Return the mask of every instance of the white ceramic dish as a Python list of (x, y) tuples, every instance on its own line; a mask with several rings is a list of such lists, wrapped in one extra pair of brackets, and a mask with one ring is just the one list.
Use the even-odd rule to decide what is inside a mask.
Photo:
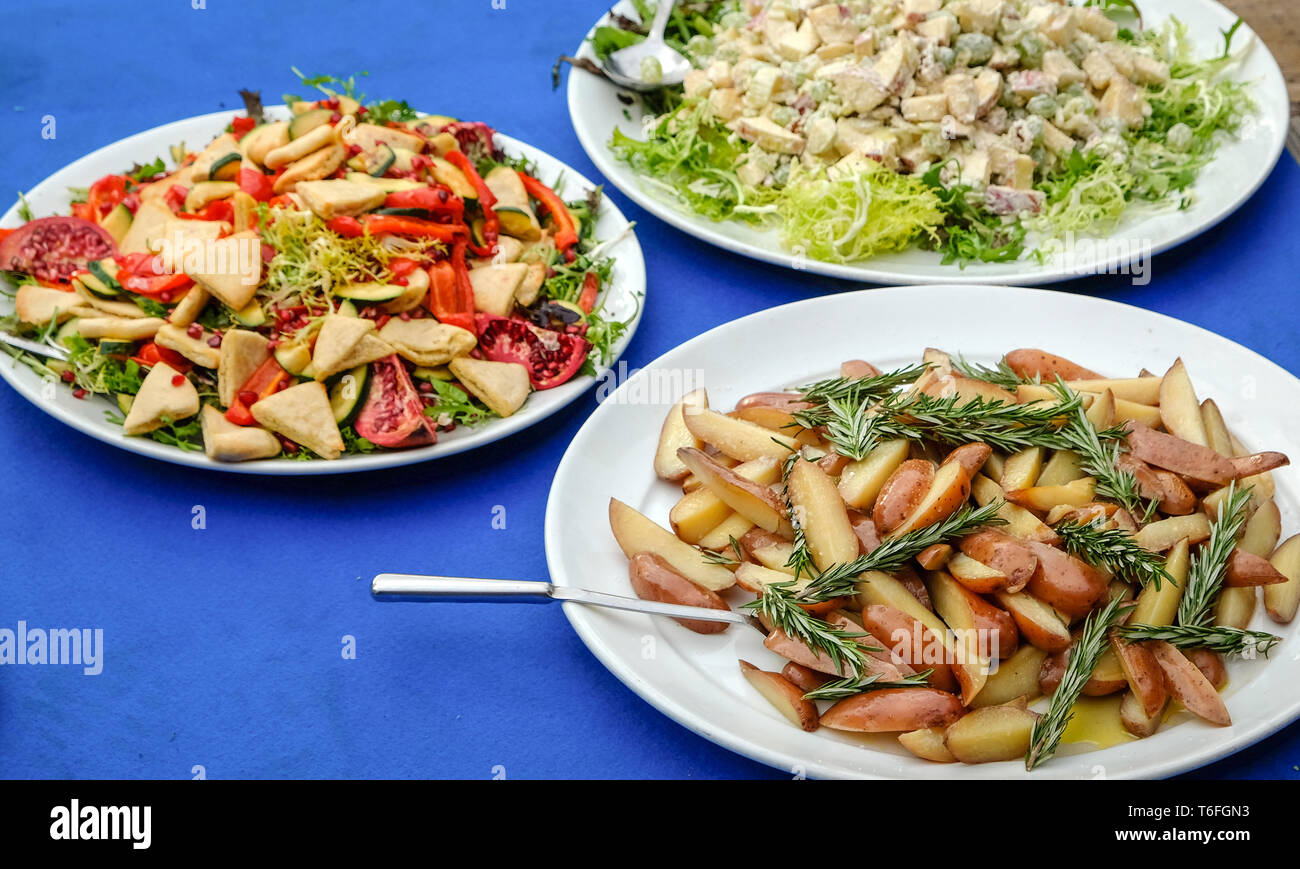
[[(1152, 312), (1091, 297), (1030, 289), (949, 285), (879, 289), (814, 298), (758, 313), (717, 327), (660, 357), (622, 385), (594, 413), (573, 440), (557, 471), (548, 502), (544, 537), (552, 582), (629, 595), (628, 564), (608, 528), (608, 501), (616, 496), (663, 525), (681, 490), (656, 478), (650, 465), (663, 417), (687, 377), (708, 389), (711, 406), (728, 408), (747, 393), (784, 388), (834, 375), (841, 360), (864, 357), (886, 370), (917, 360), (924, 346), (939, 346), (989, 364), (1014, 347), (1042, 346), (1106, 373), (1124, 377), (1145, 367), (1163, 372), (1178, 355), (1186, 361), (1201, 396), (1216, 398), (1230, 426), (1249, 446), (1300, 455), (1300, 381), (1271, 361), (1201, 328)], [(760, 632), (736, 627), (710, 637), (693, 633), (668, 620), (566, 604), (567, 616), (592, 653), (634, 692), (684, 726), (729, 749), (783, 770), (814, 777), (1069, 778), (1156, 778), (1190, 770), (1248, 746), (1300, 717), (1300, 622), (1276, 626), (1259, 606), (1254, 627), (1284, 636), (1268, 661), (1230, 661), (1226, 700), (1234, 725), (1218, 729), (1182, 714), (1152, 737), (1096, 751), (1065, 744), (1058, 756), (1029, 776), (1020, 762), (936, 765), (911, 756), (888, 734), (859, 737), (824, 729), (808, 734), (794, 727), (752, 689), (739, 673), (738, 657), (774, 670), (784, 661), (764, 648)], [(1300, 531), (1300, 504), (1295, 471), (1286, 468), (1275, 475), (1284, 536)], [(736, 591), (732, 606), (753, 596)]]
[[(589, 389), (603, 375), (578, 377), (554, 389), (534, 393), (517, 414), (473, 428), (462, 427), (450, 433), (440, 433), (437, 444), (412, 449), (363, 455), (346, 455), (334, 461), (301, 461), (284, 458), (225, 464), (207, 458), (202, 452), (188, 452), (144, 438), (124, 436), (120, 427), (105, 420), (105, 412), (117, 407), (104, 397), (76, 400), (68, 389), (49, 390), (35, 372), (0, 355), (0, 376), (28, 400), (56, 419), (88, 435), (131, 452), (174, 463), (238, 473), (285, 475), (330, 474), (394, 467), (454, 454), (502, 439), (536, 423), (562, 409)], [(168, 152), (169, 146), (183, 141), (195, 145), (208, 142), (227, 125), (234, 112), (223, 111), (163, 125), (108, 145), (59, 170), (26, 194), (36, 217), (68, 212), (70, 187), (85, 187), (105, 174), (122, 172), (136, 161), (144, 163)], [(613, 319), (630, 320), (629, 328), (614, 347), (613, 365), (627, 346), (639, 322), (646, 282), (644, 259), (637, 238), (628, 230), (629, 222), (609, 199), (604, 200), (596, 229), (597, 239), (623, 238), (608, 250), (616, 260), (607, 294), (606, 310)], [(596, 186), (571, 168), (543, 152), (500, 133), (497, 140), (507, 153), (526, 156), (538, 166), (541, 179), (565, 178), (568, 197)], [(20, 227), (16, 204), (0, 220), (0, 227)], [(12, 312), (12, 300), (0, 297), (0, 315)], [(288, 117), (287, 108), (270, 107), (267, 114)]]
[[(1266, 44), (1244, 24), (1235, 37), (1234, 48), (1253, 42), (1249, 57), (1230, 72), (1234, 78), (1254, 83), (1250, 91), (1258, 107), (1238, 138), (1224, 140), (1213, 162), (1202, 171), (1193, 188), (1195, 200), (1187, 209), (1149, 213), (1130, 212), (1108, 236), (1128, 243), (1102, 247), (1076, 244), (1072, 259), (1058, 253), (1041, 262), (1031, 257), (1004, 264), (942, 265), (940, 254), (914, 249), (845, 265), (795, 257), (781, 246), (776, 229), (759, 230), (738, 222), (715, 222), (688, 211), (650, 189), (628, 165), (615, 159), (607, 146), (615, 127), (641, 139), (641, 104), (626, 105), (618, 99), (623, 92), (611, 84), (581, 70), (570, 70), (568, 86), (569, 113), (577, 136), (593, 163), (619, 190), (649, 212), (686, 233), (724, 249), (788, 267), (841, 278), (876, 283), (1014, 283), (1037, 284), (1066, 280), (1084, 274), (1114, 273), (1146, 251), (1153, 255), (1182, 243), (1213, 227), (1241, 206), (1266, 179), (1283, 150), (1291, 111), (1284, 78)], [(1139, 0), (1148, 25), (1176, 16), (1187, 25), (1199, 57), (1212, 57), (1222, 50), (1222, 34), (1237, 18), (1215, 0)], [(623, 0), (613, 10), (634, 16), (630, 2)], [(593, 57), (585, 41), (577, 55)]]

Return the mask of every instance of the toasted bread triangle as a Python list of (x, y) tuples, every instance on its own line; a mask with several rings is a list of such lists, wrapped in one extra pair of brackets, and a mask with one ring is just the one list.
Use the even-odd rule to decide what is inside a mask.
[(342, 454), (344, 444), (333, 414), (325, 386), (318, 382), (305, 382), (278, 392), (253, 404), (250, 410), (254, 418), (265, 427), (315, 452), (323, 458), (336, 459)]
[(493, 411), (503, 418), (511, 415), (523, 405), (530, 392), (530, 380), (527, 368), (519, 364), (475, 359), (471, 357), (461, 357), (451, 360), (449, 367), (451, 371), (470, 393), (477, 397)]

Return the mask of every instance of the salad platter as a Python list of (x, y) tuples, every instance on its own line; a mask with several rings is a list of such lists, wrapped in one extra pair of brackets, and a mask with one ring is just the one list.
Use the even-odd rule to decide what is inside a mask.
[[(593, 654), (636, 693), (675, 720), (714, 742), (800, 777), (1158, 778), (1193, 769), (1256, 742), (1299, 717), (1294, 617), (1300, 580), (1300, 506), (1289, 467), (1300, 380), (1251, 351), (1182, 321), (1100, 299), (1023, 288), (940, 285), (869, 290), (793, 303), (727, 323), (668, 352), (619, 388), (645, 396), (677, 371), (699, 371), (698, 390), (654, 403), (604, 402), (575, 437), (555, 477), (544, 529), (552, 582), (596, 591), (750, 613), (760, 627), (685, 622), (565, 605), (570, 622)], [(965, 646), (921, 658), (927, 632)], [(866, 361), (861, 323), (895, 324), (872, 335)], [(790, 345), (788, 335), (818, 333), (816, 348)], [(970, 329), (991, 306), (1004, 313), (995, 324)], [(790, 348), (755, 358), (750, 346)], [(941, 339), (952, 353), (919, 348)]]
[(324, 87), (322, 98), (194, 117), (131, 136), (82, 158), (36, 186), (0, 220), (3, 281), (0, 377), (49, 415), (102, 441), (164, 461), (244, 473), (287, 474), (337, 473), (389, 467), (457, 453), (516, 433), (570, 404), (614, 364), (637, 328), (645, 289), (645, 263), (630, 224), (590, 181), (541, 151), (477, 123), (418, 113), (395, 101), (366, 104)]
[[(1290, 109), (1282, 74), (1263, 41), (1214, 0), (1141, 0), (1139, 19), (1121, 4), (1060, 5), (1040, 0), (911, 0), (889, 4), (827, 4), (804, 11), (797, 3), (680, 3), (668, 25), (668, 40), (695, 64), (684, 85), (636, 97), (583, 68), (569, 73), (568, 100), (573, 129), (593, 162), (626, 196), (674, 227), (724, 249), (792, 268), (875, 283), (1046, 283), (1088, 274), (1143, 273), (1148, 257), (1196, 237), (1238, 209), (1268, 176), (1284, 147)], [(576, 56), (591, 65), (638, 39), (653, 4), (623, 0), (589, 32)]]

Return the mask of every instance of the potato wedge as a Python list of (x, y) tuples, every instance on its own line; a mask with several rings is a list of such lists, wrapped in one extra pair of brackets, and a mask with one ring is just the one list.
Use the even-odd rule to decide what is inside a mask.
[(1107, 429), (1116, 424), (1117, 416), (1117, 398), (1111, 390), (1101, 390), (1087, 409), (1085, 416), (1092, 425), (1100, 431)]
[(1101, 394), (1109, 390), (1116, 399), (1122, 399), (1140, 404), (1154, 406), (1159, 404), (1160, 389), (1163, 381), (1163, 377), (1148, 376), (1144, 377), (1112, 379), (1080, 380), (1067, 381), (1067, 385), (1074, 391)]
[(955, 695), (932, 688), (915, 687), (877, 690), (847, 698), (836, 703), (821, 718), (822, 725), (833, 729), (854, 732), (904, 732), (949, 725), (961, 717), (963, 709), (961, 702)]
[(1287, 577), (1281, 573), (1266, 559), (1239, 548), (1235, 548), (1231, 553), (1227, 563), (1224, 584), (1228, 587), (1252, 587), (1279, 584), (1287, 582)]
[(1003, 636), (1000, 630), (990, 630), (988, 613), (976, 607), (973, 601), (978, 599), (990, 609), (995, 609), (964, 589), (961, 585), (943, 572), (929, 574), (926, 583), (936, 612), (953, 632), (955, 657), (951, 659), (951, 665), (961, 687), (962, 703), (969, 705), (982, 689), (988, 677), (990, 660), (1005, 643), (1010, 652), (1018, 640), (1018, 632), (1014, 639)]
[(762, 457), (768, 457), (783, 460), (799, 446), (794, 438), (774, 432), (757, 424), (727, 416), (709, 409), (700, 409), (693, 413), (684, 413), (683, 417), (686, 427), (695, 438), (740, 461), (749, 461)]
[(1049, 605), (1028, 593), (999, 592), (994, 597), (1009, 612), (1016, 623), (1022, 637), (1030, 644), (1049, 653), (1062, 651), (1070, 646), (1072, 641), (1067, 620), (1063, 615)]
[(1230, 726), (1232, 722), (1228, 711), (1221, 697), (1207, 678), (1181, 651), (1165, 641), (1153, 641), (1147, 644), (1163, 673), (1166, 690), (1189, 711), (1208, 722), (1220, 726)]
[[(986, 528), (961, 538), (958, 545), (962, 553), (972, 558), (1007, 577), (1008, 583), (1002, 588), (989, 591), (1020, 591), (1034, 574), (1037, 566), (1037, 557), (1029, 546), (997, 528)], [(975, 591), (983, 593), (969, 583), (964, 583)]]
[(1184, 654), (1201, 672), (1217, 691), (1221, 691), (1226, 685), (1228, 681), (1228, 675), (1222, 655), (1212, 650), (1203, 648), (1184, 649)]
[(1214, 621), (1216, 625), (1244, 629), (1248, 627), (1253, 618), (1259, 596), (1256, 587), (1225, 587), (1220, 592), (1215, 604)]
[(1265, 452), (1230, 458), (1225, 458), (1210, 448), (1150, 428), (1138, 422), (1130, 421), (1126, 423), (1128, 430), (1128, 443), (1131, 455), (1152, 465), (1197, 480), (1219, 485), (1223, 485), (1233, 480), (1266, 472), (1290, 463), (1285, 455), (1278, 452)]
[(918, 758), (938, 763), (953, 763), (957, 760), (947, 748), (944, 742), (944, 735), (945, 729), (940, 727), (932, 727), (899, 734), (898, 740), (901, 745)]
[(1054, 382), (1057, 377), (1067, 381), (1080, 380), (1102, 380), (1102, 376), (1067, 359), (1038, 349), (1022, 348), (1006, 353), (1005, 360), (1008, 366), (1022, 378), (1031, 379), (1037, 377), (1047, 382)]
[[(976, 560), (961, 552), (946, 561), (947, 572), (970, 591), (981, 594), (988, 594), (1006, 589), (1010, 586), (1010, 580), (1007, 575)], [(926, 569), (938, 569), (946, 565), (942, 564), (938, 567)]]
[(851, 507), (863, 510), (871, 510), (884, 484), (899, 466), (906, 460), (909, 452), (909, 444), (905, 438), (881, 442), (861, 460), (851, 462), (842, 470), (838, 486), (841, 497)]
[(1116, 653), (1108, 647), (1102, 653), (1097, 662), (1089, 679), (1082, 690), (1083, 695), (1096, 697), (1105, 696), (1125, 690), (1128, 686), (1126, 675)]
[(742, 659), (739, 664), (743, 676), (779, 713), (793, 724), (808, 732), (813, 732), (818, 728), (819, 716), (817, 706), (811, 701), (804, 699), (802, 690), (779, 674), (762, 670)]
[[(648, 552), (638, 552), (629, 559), (629, 576), (634, 593), (641, 599), (721, 610), (730, 610), (728, 604), (714, 592), (697, 585), (676, 571), (661, 556)], [(729, 627), (729, 623), (687, 619), (673, 619), (695, 633), (708, 634), (720, 633)]]
[[(769, 485), (780, 476), (780, 460), (770, 457), (759, 457), (733, 469), (724, 467), (711, 459), (701, 450), (690, 447), (679, 449), (678, 457), (693, 475), (701, 481), (704, 489), (728, 508), (745, 517), (762, 529), (789, 538), (793, 538), (793, 531), (786, 514), (785, 504)], [(692, 493), (686, 497), (694, 497), (699, 493)]]
[(1287, 583), (1266, 587), (1263, 594), (1266, 611), (1273, 621), (1284, 624), (1293, 620), (1300, 605), (1300, 535), (1294, 535), (1282, 543), (1272, 555), (1270, 563), (1287, 578)]
[(940, 521), (955, 513), (970, 498), (971, 480), (965, 468), (958, 461), (940, 466), (935, 472), (928, 491), (908, 517), (887, 535), (895, 537)]
[[(848, 676), (847, 668), (836, 662), (825, 652), (812, 650), (800, 640), (790, 636), (777, 627), (768, 636), (764, 641), (765, 647), (784, 658), (816, 671), (839, 677)], [(896, 681), (904, 675), (897, 667), (870, 655), (865, 655), (864, 660), (864, 670), (867, 674), (878, 675), (882, 681)]]
[(1037, 482), (1038, 486), (1050, 486), (1065, 485), (1085, 476), (1080, 455), (1072, 450), (1055, 450), (1044, 465)]
[(877, 530), (883, 537), (901, 525), (913, 514), (928, 494), (935, 476), (934, 466), (926, 459), (909, 459), (900, 463), (882, 486), (875, 501), (873, 517)]
[(939, 543), (926, 548), (916, 555), (916, 561), (923, 569), (932, 571), (942, 569), (946, 566), (953, 555), (954, 551), (951, 545), (944, 543)]
[(611, 497), (609, 509), (610, 524), (615, 538), (625, 555), (630, 559), (638, 553), (649, 552), (661, 556), (672, 569), (703, 589), (718, 591), (732, 586), (735, 582), (732, 572), (721, 565), (707, 561), (700, 552), (628, 505)]
[(1221, 412), (1214, 399), (1206, 399), (1201, 402), (1201, 412), (1202, 420), (1207, 436), (1207, 445), (1216, 452), (1225, 457), (1231, 457), (1236, 454), (1232, 444), (1232, 438)]
[(1148, 715), (1143, 707), (1142, 703), (1133, 693), (1128, 693), (1122, 698), (1120, 706), (1120, 714), (1121, 724), (1126, 731), (1139, 738), (1146, 738), (1155, 733), (1163, 719), (1164, 707), (1153, 715)]
[(1002, 476), (999, 482), (1004, 491), (1014, 491), (1034, 486), (1041, 472), (1047, 451), (1041, 447), (1030, 447), (1009, 455), (1003, 465)]
[(863, 629), (869, 633), (883, 646), (917, 672), (933, 669), (927, 682), (933, 687), (952, 692), (958, 691), (958, 684), (951, 667), (943, 638), (915, 618), (892, 606), (873, 604), (863, 608), (861, 615)]
[(942, 463), (957, 462), (963, 466), (970, 477), (980, 472), (992, 453), (991, 447), (983, 443), (973, 442), (955, 448), (945, 457)]
[(990, 706), (972, 710), (946, 729), (944, 741), (947, 748), (958, 761), (971, 764), (1015, 760), (1023, 757), (1030, 748), (1032, 732), (1038, 717), (1035, 713), (1012, 706)]
[(1239, 549), (1248, 553), (1265, 558), (1270, 557), (1277, 547), (1281, 532), (1281, 518), (1279, 510), (1273, 498), (1268, 498), (1256, 508), (1247, 521), (1238, 544)]
[(989, 676), (984, 687), (971, 704), (975, 708), (1000, 705), (1022, 697), (1032, 700), (1040, 694), (1038, 673), (1048, 653), (1030, 644), (1023, 644), (1008, 658), (1000, 663), (998, 669)]
[(840, 376), (844, 378), (861, 378), (878, 376), (882, 373), (879, 368), (867, 361), (859, 359), (852, 359), (841, 363), (840, 370)]
[[(797, 515), (815, 565), (823, 571), (838, 563), (849, 562), (858, 556), (859, 542), (850, 523), (846, 507), (833, 479), (817, 465), (806, 461), (795, 461), (787, 478), (787, 495)], [(763, 525), (751, 516), (758, 525)]]
[(1026, 586), (1026, 590), (1044, 602), (1068, 616), (1076, 618), (1087, 615), (1106, 593), (1110, 578), (1095, 568), (1079, 559), (1051, 546), (1032, 541), (1026, 543), (1038, 559), (1036, 570)]
[(995, 501), (1002, 501), (996, 515), (1007, 523), (1003, 528), (1006, 533), (1022, 540), (1035, 540), (1050, 544), (1059, 541), (1056, 533), (1029, 510), (1006, 501), (1006, 494), (998, 484), (982, 474), (976, 476), (972, 481), (972, 494), (978, 504), (982, 506)]
[(781, 670), (781, 675), (788, 681), (805, 693), (812, 691), (826, 683), (830, 677), (794, 662), (788, 661)]
[(1184, 516), (1176, 516), (1150, 523), (1137, 532), (1135, 539), (1138, 544), (1149, 551), (1158, 552), (1167, 551), (1181, 540), (1185, 540), (1190, 544), (1200, 543), (1210, 537), (1211, 523), (1204, 513), (1199, 512)]
[(1082, 477), (1067, 484), (1036, 486), (1011, 491), (1007, 491), (1007, 498), (1013, 503), (1034, 511), (1045, 513), (1058, 506), (1079, 507), (1092, 502), (1095, 495), (1095, 480), (1091, 477)]
[(1166, 429), (1174, 436), (1203, 447), (1208, 447), (1208, 438), (1202, 416), (1200, 404), (1183, 362), (1179, 357), (1163, 377), (1159, 392), (1159, 403), (1161, 419)]
[(1185, 537), (1170, 548), (1165, 561), (1165, 569), (1174, 582), (1161, 581), (1158, 586), (1153, 582), (1147, 584), (1138, 595), (1135, 608), (1129, 616), (1129, 623), (1162, 626), (1173, 624), (1180, 602), (1189, 567), (1189, 549), (1188, 542)]
[(698, 540), (697, 545), (704, 549), (709, 549), (726, 554), (730, 553), (732, 539), (738, 540), (754, 527), (753, 523), (744, 517), (734, 513)]
[(1141, 705), (1145, 716), (1154, 717), (1164, 708), (1168, 697), (1164, 684), (1162, 671), (1151, 652), (1143, 644), (1126, 642), (1113, 632), (1109, 637), (1110, 646), (1121, 668), (1128, 687)]
[(670, 409), (662, 426), (654, 461), (654, 469), (657, 476), (661, 479), (675, 482), (684, 479), (689, 472), (677, 457), (677, 450), (684, 447), (702, 448), (704, 444), (687, 429), (683, 416), (685, 408), (703, 409), (708, 407), (707, 393), (702, 387), (687, 394)]

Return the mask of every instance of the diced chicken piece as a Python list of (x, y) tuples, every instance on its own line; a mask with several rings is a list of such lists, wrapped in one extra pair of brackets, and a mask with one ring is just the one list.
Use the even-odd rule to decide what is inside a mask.
[(710, 81), (714, 87), (729, 87), (733, 86), (732, 68), (731, 64), (724, 60), (718, 60), (709, 64), (705, 71)]
[(864, 118), (847, 117), (838, 119), (836, 123), (835, 147), (840, 155), (847, 155), (854, 152), (863, 152), (881, 133), (884, 127), (878, 122)]
[(1057, 92), (1057, 79), (1052, 75), (1042, 70), (1019, 70), (1008, 74), (1007, 79), (1007, 85), (1012, 92), (1021, 97), (1030, 97), (1042, 94), (1054, 96)]
[(962, 123), (972, 123), (976, 120), (979, 101), (974, 78), (966, 73), (955, 73), (948, 76), (943, 83), (943, 90), (946, 100), (948, 113)]
[(734, 120), (742, 113), (743, 107), (740, 95), (736, 88), (732, 87), (715, 88), (709, 95), (708, 105), (715, 116), (724, 123)]
[(1066, 53), (1058, 49), (1054, 49), (1043, 53), (1042, 71), (1057, 78), (1058, 85), (1064, 87), (1085, 80), (1085, 73), (1070, 58)]
[(869, 57), (875, 54), (876, 50), (876, 39), (874, 31), (868, 30), (858, 35), (853, 42), (853, 46), (855, 55), (860, 58)]
[(830, 44), (823, 44), (816, 50), (815, 55), (820, 62), (824, 64), (853, 53), (854, 50), (852, 45), (848, 43), (834, 43)]
[(927, 147), (917, 144), (903, 150), (899, 155), (900, 169), (913, 173), (930, 164), (933, 160), (935, 155)]
[(860, 114), (865, 114), (880, 105), (887, 98), (887, 89), (874, 68), (866, 65), (854, 64), (846, 67), (832, 77), (837, 96), (845, 106)]
[(1064, 132), (1048, 121), (1044, 121), (1042, 140), (1045, 147), (1053, 153), (1062, 156), (1067, 155), (1075, 148), (1075, 141), (1070, 135)]
[(1094, 49), (1085, 58), (1082, 65), (1083, 72), (1086, 74), (1088, 82), (1094, 89), (1101, 90), (1105, 88), (1112, 77), (1117, 74), (1116, 67), (1101, 49)]
[(1110, 41), (1116, 39), (1118, 35), (1118, 24), (1105, 15), (1101, 8), (1090, 8), (1085, 10), (1080, 25), (1084, 31), (1103, 41)]
[(782, 17), (778, 17), (769, 13), (765, 18), (764, 25), (764, 36), (767, 43), (772, 49), (777, 49), (784, 38), (796, 32), (797, 28), (795, 23)]
[(825, 116), (816, 116), (806, 126), (806, 140), (805, 150), (812, 154), (820, 154), (829, 150), (834, 146), (836, 137), (836, 125), (833, 118)]
[(1066, 46), (1074, 39), (1078, 31), (1078, 24), (1074, 14), (1076, 10), (1064, 7), (1055, 7), (1049, 18), (1039, 29), (1042, 34), (1060, 46)]
[(686, 73), (683, 81), (684, 95), (688, 98), (699, 96), (707, 93), (712, 87), (712, 83), (709, 78), (707, 72), (701, 69), (691, 69)]
[(984, 186), (990, 182), (990, 160), (989, 153), (982, 149), (977, 149), (959, 156), (958, 161), (961, 167), (960, 182), (967, 185)]
[(900, 102), (901, 113), (904, 119), (913, 122), (932, 122), (939, 121), (948, 111), (948, 96), (943, 93), (934, 94), (905, 98)]
[(930, 18), (916, 26), (916, 32), (920, 35), (930, 39), (940, 46), (948, 46), (956, 33), (959, 25), (957, 19), (949, 15), (943, 15)]
[(1102, 43), (1101, 48), (1120, 74), (1130, 78), (1134, 75), (1135, 68), (1136, 55), (1129, 46), (1116, 42)]
[(963, 123), (951, 115), (946, 115), (941, 119), (940, 126), (940, 132), (944, 139), (951, 140), (962, 138), (970, 138), (975, 130), (971, 124)]
[(1020, 189), (999, 185), (989, 185), (985, 192), (986, 207), (993, 213), (999, 215), (1012, 215), (1024, 212), (1039, 213), (1045, 201), (1045, 194), (1040, 191), (1028, 189)]
[(1020, 62), (1021, 56), (1018, 49), (996, 44), (992, 55), (986, 66), (990, 68), (1003, 71), (1016, 68)]
[(1122, 75), (1116, 75), (1111, 79), (1108, 87), (1099, 104), (1099, 113), (1101, 117), (1120, 121), (1130, 128), (1136, 128), (1142, 125), (1151, 111), (1150, 105), (1146, 102), (1141, 92), (1135, 85)]
[(1005, 5), (1003, 0), (969, 0), (956, 9), (963, 32), (980, 32), (990, 34), (995, 32)]
[(757, 145), (764, 150), (787, 154), (798, 154), (802, 152), (806, 143), (803, 137), (784, 128), (764, 116), (738, 118), (735, 122), (733, 128), (740, 137)]
[(1163, 84), (1169, 81), (1170, 75), (1169, 65), (1152, 57), (1141, 54), (1134, 54), (1134, 61), (1133, 80), (1140, 84), (1149, 85)]
[(1018, 190), (1028, 190), (1033, 188), (1034, 172), (1037, 164), (1031, 156), (1019, 153), (1015, 158), (1009, 180), (1011, 186)]
[(856, 176), (870, 167), (869, 163), (878, 163), (894, 170), (898, 165), (897, 139), (889, 135), (873, 136), (867, 144), (869, 150), (851, 152), (843, 157), (833, 166), (830, 174), (834, 177)]
[(1014, 174), (1016, 158), (1020, 155), (1014, 150), (1001, 144), (993, 144), (988, 149), (990, 169), (992, 175), (1004, 180)]
[(807, 12), (807, 20), (812, 22), (818, 36), (823, 43), (851, 43), (859, 36), (859, 30), (847, 8), (837, 3), (828, 3), (813, 8)]
[(820, 44), (820, 40), (811, 21), (805, 19), (795, 32), (785, 35), (777, 45), (778, 52), (786, 61), (797, 61), (813, 53)]
[(943, 0), (904, 0), (902, 6), (902, 10), (905, 14), (912, 15), (918, 14), (922, 16), (939, 11), (943, 4)]
[(975, 93), (977, 102), (976, 111), (976, 117), (984, 117), (996, 104), (1001, 94), (1003, 80), (1001, 73), (996, 70), (985, 68), (974, 79)]

